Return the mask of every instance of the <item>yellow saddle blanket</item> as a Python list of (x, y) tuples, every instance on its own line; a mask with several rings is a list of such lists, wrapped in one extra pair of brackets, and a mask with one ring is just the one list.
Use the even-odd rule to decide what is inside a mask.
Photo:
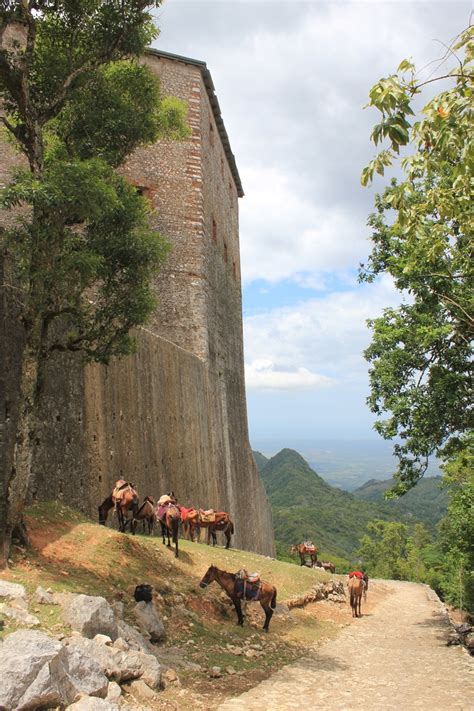
[(216, 517), (213, 509), (211, 509), (206, 511), (200, 510), (200, 521), (203, 522), (215, 522)]

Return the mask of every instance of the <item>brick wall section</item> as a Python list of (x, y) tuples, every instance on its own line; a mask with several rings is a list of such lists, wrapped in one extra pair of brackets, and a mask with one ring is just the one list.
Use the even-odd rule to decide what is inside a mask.
[[(163, 94), (172, 94), (187, 101), (192, 138), (182, 143), (163, 141), (137, 151), (121, 170), (129, 180), (143, 189), (150, 201), (153, 225), (170, 240), (172, 250), (166, 266), (154, 281), (160, 303), (147, 328), (140, 331), (138, 353), (105, 367), (93, 365), (84, 368), (76, 357), (58, 356), (50, 364), (35, 457), (35, 480), (31, 498), (57, 498), (96, 516), (97, 505), (109, 493), (117, 477), (135, 481), (141, 495), (157, 496), (174, 489), (183, 503), (228, 510), (235, 520), (235, 546), (274, 555), (273, 531), (270, 508), (249, 447), (244, 383), (237, 192), (214, 119), (200, 68), (192, 64), (150, 54), (145, 61), (160, 77)], [(9, 171), (16, 159), (9, 151), (4, 164)], [(15, 372), (14, 358), (9, 367)]]

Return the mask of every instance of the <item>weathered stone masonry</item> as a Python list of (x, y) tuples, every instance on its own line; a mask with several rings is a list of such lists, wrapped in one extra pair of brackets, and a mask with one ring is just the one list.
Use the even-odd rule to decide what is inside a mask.
[[(122, 476), (135, 482), (142, 496), (174, 490), (184, 503), (229, 510), (235, 521), (235, 545), (274, 555), (273, 532), (270, 509), (249, 446), (245, 399), (238, 224), (238, 198), (243, 192), (209, 73), (204, 63), (151, 50), (144, 60), (160, 78), (163, 94), (171, 94), (186, 100), (192, 137), (183, 142), (162, 141), (137, 151), (121, 170), (150, 200), (153, 224), (172, 244), (171, 256), (155, 282), (160, 302), (151, 322), (140, 332), (138, 353), (107, 366), (82, 366), (71, 357), (59, 357), (50, 363), (42, 429), (38, 434), (35, 461), (35, 485), (31, 497), (60, 499), (95, 515), (97, 504), (109, 493), (115, 480)], [(7, 391), (11, 433), (15, 414), (13, 378)], [(10, 167), (13, 157), (4, 145), (2, 157)]]

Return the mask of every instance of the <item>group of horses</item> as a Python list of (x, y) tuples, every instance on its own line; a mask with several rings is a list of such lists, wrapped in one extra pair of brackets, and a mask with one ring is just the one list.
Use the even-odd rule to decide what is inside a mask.
[[(113, 510), (117, 513), (119, 531), (126, 532), (128, 526), (132, 534), (136, 533), (139, 523), (143, 523), (143, 530), (149, 535), (153, 535), (155, 524), (160, 523), (163, 543), (171, 547), (171, 539), (175, 547), (175, 556), (178, 557), (178, 543), (180, 527), (185, 535), (193, 542), (203, 528), (207, 529), (209, 545), (212, 539), (213, 546), (217, 544), (217, 532), (222, 531), (226, 538), (226, 548), (230, 547), (231, 537), (234, 532), (234, 525), (228, 512), (205, 512), (200, 509), (188, 508), (179, 505), (173, 492), (164, 497), (156, 504), (154, 498), (150, 496), (146, 496), (141, 504), (136, 489), (132, 483), (119, 480), (112, 492), (98, 507), (99, 523), (105, 526), (109, 511)], [(159, 505), (163, 498), (167, 498), (166, 505)]]
[(336, 569), (334, 564), (329, 561), (319, 561), (317, 557), (318, 551), (315, 545), (308, 541), (291, 546), (290, 551), (291, 554), (298, 554), (300, 558), (300, 562), (301, 566), (307, 566), (306, 559), (306, 555), (309, 555), (311, 563), (310, 567), (319, 567), (330, 573), (335, 573)]

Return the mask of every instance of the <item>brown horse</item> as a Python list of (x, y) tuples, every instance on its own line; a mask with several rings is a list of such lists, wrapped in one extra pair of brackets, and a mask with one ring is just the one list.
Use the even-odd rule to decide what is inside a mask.
[(314, 568), (317, 564), (317, 557), (318, 549), (314, 545), (309, 546), (308, 543), (303, 543), (291, 546), (290, 553), (293, 554), (297, 553), (300, 558), (300, 563), (303, 567), (306, 563), (306, 554), (310, 554), (311, 563)]
[(214, 512), (213, 515), (214, 520), (207, 520), (203, 511), (197, 511), (189, 512), (186, 518), (186, 523), (189, 523), (189, 529), (191, 541), (194, 541), (196, 528), (207, 528), (208, 532), (207, 542), (210, 546), (211, 538), (214, 547), (217, 543), (217, 539), (216, 532), (220, 531), (223, 532), (226, 538), (226, 549), (230, 548), (231, 537), (234, 533), (234, 525), (228, 513), (226, 512)]
[(315, 566), (323, 568), (325, 571), (330, 572), (334, 574), (336, 570), (335, 566), (332, 562), (328, 561), (317, 561)]
[(361, 617), (361, 601), (363, 593), (365, 589), (365, 583), (363, 579), (354, 576), (349, 579), (348, 585), (350, 596), (350, 604), (352, 611), (352, 617)]
[(132, 483), (118, 480), (113, 491), (102, 503), (98, 508), (99, 518), (99, 524), (105, 525), (109, 511), (114, 508), (117, 514), (119, 530), (121, 532), (125, 532), (127, 525), (131, 521), (130, 517), (138, 510), (138, 495)]
[[(242, 595), (236, 591), (237, 575), (219, 569), (211, 564), (200, 582), (200, 588), (206, 588), (211, 582), (215, 581), (222, 587), (233, 603), (237, 614), (238, 620), (237, 624), (243, 627), (244, 619), (241, 607), (241, 601)], [(267, 633), (269, 630), (269, 624), (276, 606), (276, 602), (277, 592), (276, 588), (268, 583), (261, 580), (258, 600), (265, 613), (265, 621), (263, 628)]]
[(171, 547), (170, 537), (172, 537), (173, 542), (175, 545), (175, 557), (178, 557), (178, 548), (179, 526), (181, 518), (179, 508), (174, 504), (171, 503), (163, 507), (157, 506), (155, 510), (155, 515), (161, 526), (161, 531), (164, 545), (166, 543), (165, 536), (167, 536), (168, 541), (167, 546)]
[(155, 520), (155, 503), (152, 497), (147, 496), (142, 504), (133, 515), (131, 526), (132, 533), (135, 534), (138, 523), (142, 520), (145, 533), (148, 529), (148, 535), (153, 535), (154, 524)]

